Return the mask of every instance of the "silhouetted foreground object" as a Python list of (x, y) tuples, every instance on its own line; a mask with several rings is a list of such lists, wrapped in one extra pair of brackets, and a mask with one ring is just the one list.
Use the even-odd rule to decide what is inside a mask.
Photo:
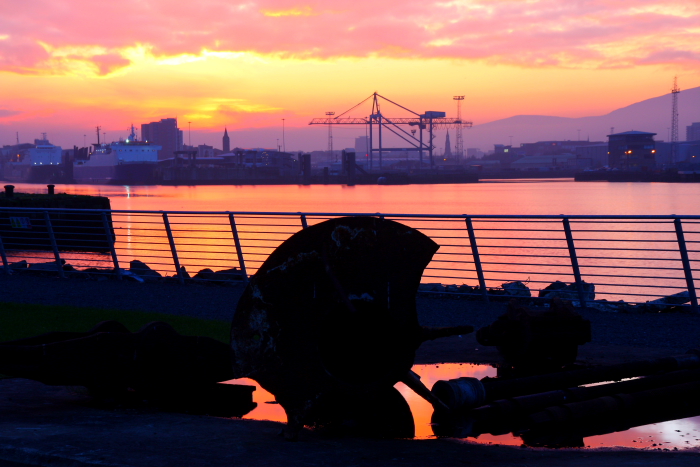
[(163, 408), (228, 416), (241, 416), (253, 409), (252, 394), (254, 387), (217, 384), (234, 378), (231, 366), (230, 346), (211, 338), (179, 335), (168, 323), (152, 322), (136, 333), (131, 333), (121, 324), (115, 321), (105, 321), (86, 333), (66, 332), (55, 332), (20, 340), (0, 343), (0, 373), (31, 379), (50, 385), (85, 386), (101, 399), (145, 399)]
[[(338, 405), (348, 393), (358, 400), (378, 398), (399, 381), (406, 380), (410, 387), (430, 393), (410, 371), (417, 347), (426, 339), (471, 332), (471, 326), (447, 329), (424, 329), (418, 323), (415, 298), (423, 271), (438, 248), (437, 244), (418, 231), (396, 222), (370, 217), (350, 217), (329, 220), (305, 229), (292, 236), (274, 251), (251, 279), (239, 302), (231, 324), (235, 375), (253, 379), (274, 395), (287, 414), (288, 424), (284, 435), (293, 440), (304, 424), (314, 424), (325, 417), (323, 407)], [(433, 404), (440, 404), (432, 395), (427, 394)]]
[[(436, 411), (432, 418), (434, 433), (438, 436), (475, 437), (485, 433), (500, 435), (510, 432), (521, 436), (527, 446), (572, 447), (583, 446), (582, 438), (627, 430), (633, 427), (700, 415), (700, 399), (696, 396), (700, 390), (700, 351), (692, 350), (685, 355), (649, 361), (634, 362), (561, 374), (562, 378), (545, 377), (517, 379), (509, 381), (485, 380), (483, 394), (498, 394), (498, 388), (489, 388), (489, 383), (506, 384), (511, 387), (499, 394), (505, 397), (473, 409), (467, 406), (451, 411)], [(616, 379), (613, 375), (649, 375), (640, 378), (591, 386), (570, 387), (523, 395), (518, 393), (559, 387), (568, 383), (587, 383)]]
[[(476, 336), (477, 340), (481, 345), (497, 347), (505, 362), (508, 376), (519, 376), (556, 371), (575, 362), (578, 352), (578, 346), (591, 341), (591, 330), (590, 321), (582, 318), (575, 310), (571, 302), (555, 298), (548, 310), (530, 310), (511, 301), (506, 312), (493, 323), (478, 330)], [(499, 376), (504, 376), (502, 368), (499, 368)]]

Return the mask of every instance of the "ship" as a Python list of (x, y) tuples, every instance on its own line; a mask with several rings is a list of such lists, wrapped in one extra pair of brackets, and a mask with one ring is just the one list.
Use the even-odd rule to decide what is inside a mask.
[(35, 139), (33, 144), (26, 143), (3, 147), (1, 151), (0, 172), (2, 180), (13, 182), (46, 183), (64, 181), (67, 175), (66, 170), (65, 158), (61, 147), (51, 144), (44, 133), (41, 139)]
[(158, 152), (162, 147), (148, 142), (137, 140), (135, 127), (131, 125), (129, 137), (125, 140), (108, 143), (99, 143), (99, 129), (98, 132), (98, 142), (92, 145), (94, 149), (84, 158), (75, 158), (73, 165), (73, 178), (76, 183), (101, 184), (142, 184), (142, 185), (157, 183), (157, 172)]

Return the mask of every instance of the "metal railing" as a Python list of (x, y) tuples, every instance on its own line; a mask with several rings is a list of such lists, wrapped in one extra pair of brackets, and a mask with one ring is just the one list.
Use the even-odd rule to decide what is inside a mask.
[[(299, 230), (331, 218), (346, 216), (377, 216), (415, 227), (441, 246), (424, 273), (422, 289), (442, 294), (471, 295), (486, 300), (504, 294), (502, 284), (517, 281), (524, 282), (535, 295), (554, 281), (570, 283), (582, 307), (592, 303), (586, 284), (594, 284), (596, 299), (642, 303), (681, 292), (687, 294), (686, 302), (697, 312), (696, 277), (700, 261), (700, 216), (486, 215), (437, 215), (358, 213), (223, 212), (30, 209), (26, 208), (0, 208), (0, 254), (6, 273), (30, 265), (29, 270), (54, 271), (60, 275), (71, 274), (112, 275), (119, 279), (130, 275), (129, 268), (147, 279), (158, 275), (183, 283), (190, 279), (208, 281), (247, 280), (279, 244)], [(153, 272), (145, 274), (133, 260), (145, 263)]]

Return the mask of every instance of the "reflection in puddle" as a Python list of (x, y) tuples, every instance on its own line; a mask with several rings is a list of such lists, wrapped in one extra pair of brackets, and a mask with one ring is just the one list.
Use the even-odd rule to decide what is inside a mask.
[[(671, 450), (692, 447), (700, 447), (700, 416), (678, 420), (668, 421), (629, 429), (627, 431), (588, 437), (583, 440), (586, 447), (603, 447), (618, 446), (647, 449), (647, 450), (664, 449)], [(420, 376), (423, 383), (430, 389), (436, 381), (467, 377), (483, 378), (487, 376), (496, 377), (496, 369), (486, 365), (458, 364), (432, 365), (414, 365), (413, 370)], [(410, 405), (415, 421), (416, 439), (435, 438), (430, 420), (434, 410), (431, 405), (403, 384), (399, 382), (396, 387)], [(235, 383), (256, 385), (257, 389), (253, 394), (254, 401), (258, 403), (258, 407), (243, 417), (247, 419), (266, 420), (285, 422), (286, 416), (281, 406), (274, 401), (274, 397), (250, 379), (238, 379)], [(484, 433), (477, 438), (467, 438), (471, 441), (487, 444), (495, 444), (520, 446), (524, 443), (521, 438), (510, 434), (497, 436)]]

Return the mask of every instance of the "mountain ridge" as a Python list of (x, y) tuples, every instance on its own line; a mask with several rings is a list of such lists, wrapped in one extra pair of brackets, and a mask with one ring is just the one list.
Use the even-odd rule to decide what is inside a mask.
[[(578, 140), (580, 135), (580, 140), (607, 141), (607, 136), (613, 128), (615, 132), (635, 130), (657, 133), (657, 140), (668, 140), (669, 129), (671, 125), (671, 93), (643, 100), (598, 116), (572, 117), (565, 117), (546, 115), (517, 115), (481, 124), (475, 125), (464, 133), (465, 147), (477, 147), (483, 150), (489, 150), (496, 144), (508, 144), (512, 136), (513, 145), (546, 140)], [(700, 122), (700, 87), (694, 87), (681, 92), (678, 99), (679, 115), (679, 140), (685, 140), (685, 127), (694, 122)]]

